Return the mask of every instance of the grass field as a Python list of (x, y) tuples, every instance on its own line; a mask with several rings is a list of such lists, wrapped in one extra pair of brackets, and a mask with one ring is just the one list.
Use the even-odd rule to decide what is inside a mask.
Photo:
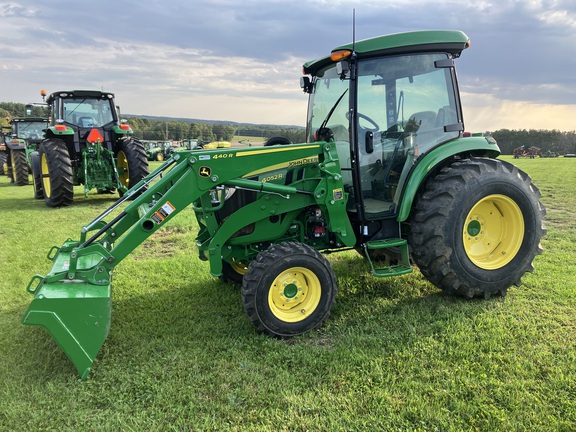
[(329, 255), (339, 280), (338, 302), (322, 329), (288, 340), (277, 340), (258, 333), (243, 312), (238, 287), (224, 284), (209, 275), (206, 263), (198, 260), (194, 242), (196, 226), (192, 210), (186, 210), (143, 244), (114, 270), (112, 329), (86, 381), (80, 381), (71, 363), (43, 328), (23, 326), (19, 321), (32, 298), (24, 289), (33, 274), (49, 272), (50, 262), (45, 258), (50, 247), (79, 236), (80, 228), (113, 202), (115, 197), (92, 194), (87, 200), (79, 187), (72, 207), (52, 210), (32, 197), (32, 186), (12, 187), (4, 175), (0, 179), (0, 297), (0, 430), (117, 431), (213, 430), (250, 431), (368, 431), (381, 430), (430, 431), (576, 431), (576, 221), (576, 158), (512, 160), (532, 176), (548, 211), (546, 221), (548, 233), (543, 242), (544, 253), (535, 260), (535, 272), (524, 277), (524, 286), (511, 288), (505, 298), (468, 301), (444, 296), (418, 273), (391, 279), (374, 279), (359, 256), (352, 253)]

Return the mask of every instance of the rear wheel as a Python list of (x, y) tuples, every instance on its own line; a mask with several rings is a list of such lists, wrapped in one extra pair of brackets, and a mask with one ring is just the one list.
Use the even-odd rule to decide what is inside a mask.
[(44, 198), (42, 177), (40, 156), (38, 152), (35, 151), (30, 154), (30, 159), (32, 172), (34, 193), (34, 199), (40, 199)]
[(6, 163), (7, 159), (7, 155), (5, 151), (0, 151), (0, 175), (8, 174), (7, 173), (7, 168)]
[(446, 292), (469, 298), (482, 296), (487, 298), (495, 294), (505, 295), (508, 287), (512, 285), (521, 286), (521, 278), (525, 273), (533, 270), (532, 262), (536, 255), (541, 253), (540, 239), (546, 232), (543, 223), (545, 209), (539, 201), (541, 192), (532, 184), (530, 177), (513, 165), (501, 160), (478, 158), (457, 162), (443, 169), (436, 177), (429, 181), (423, 193), (417, 198), (411, 220), (410, 244), (412, 248), (412, 257), (426, 278)]
[(28, 185), (29, 181), (28, 166), (26, 159), (25, 149), (11, 150), (12, 182), (17, 186)]
[[(118, 140), (116, 154), (116, 162), (121, 185), (129, 189), (149, 174), (149, 168), (145, 150), (141, 143), (137, 140), (131, 137), (125, 137)], [(125, 193), (118, 189), (119, 194), (121, 198)]]
[(39, 151), (43, 194), (47, 206), (52, 207), (66, 206), (72, 204), (74, 195), (73, 184), (73, 175), (71, 161), (65, 143), (59, 139), (47, 139), (40, 144)]
[(334, 304), (337, 291), (336, 277), (329, 263), (318, 251), (304, 244), (288, 242), (270, 246), (266, 251), (261, 252), (251, 264), (243, 279), (242, 298), (245, 311), (253, 323), (262, 331), (274, 336), (288, 337), (301, 334), (320, 326), (329, 315), (331, 309)]

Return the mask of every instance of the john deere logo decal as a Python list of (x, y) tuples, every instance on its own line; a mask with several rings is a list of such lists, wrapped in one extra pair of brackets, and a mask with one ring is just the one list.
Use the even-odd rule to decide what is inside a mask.
[(210, 177), (211, 173), (211, 169), (210, 167), (202, 166), (199, 170), (199, 175), (202, 177)]

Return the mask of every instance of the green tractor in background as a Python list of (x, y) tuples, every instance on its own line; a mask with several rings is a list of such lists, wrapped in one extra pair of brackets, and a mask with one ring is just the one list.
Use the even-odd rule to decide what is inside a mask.
[(182, 141), (180, 146), (174, 151), (178, 152), (180, 151), (195, 150), (202, 149), (205, 143), (200, 140), (196, 139), (188, 139)]
[(24, 117), (10, 119), (10, 128), (4, 134), (4, 141), (0, 147), (0, 164), (2, 168), (2, 173), (6, 174), (14, 185), (21, 186), (29, 184), (29, 174), (31, 171), (30, 158), (30, 154), (37, 150), (44, 137), (44, 131), (48, 126), (48, 119), (40, 117)]
[(48, 207), (68, 206), (73, 202), (74, 186), (83, 185), (86, 198), (90, 190), (95, 189), (100, 193), (113, 193), (117, 190), (121, 197), (134, 185), (149, 174), (149, 170), (145, 150), (140, 142), (132, 136), (132, 130), (129, 125), (120, 120), (114, 101), (114, 93), (88, 90), (56, 91), (46, 98), (51, 120), (45, 132), (45, 139), (39, 144), (38, 149), (30, 154), (30, 160), (34, 182), (36, 198), (44, 198)]
[(164, 160), (164, 158), (162, 152), (162, 147), (158, 145), (158, 143), (154, 141), (150, 141), (146, 142), (142, 142), (145, 149), (146, 155), (148, 161), (157, 161)]
[(176, 151), (172, 148), (172, 144), (168, 141), (162, 142), (154, 142), (152, 141), (143, 143), (148, 161), (162, 161), (167, 159)]
[[(532, 261), (541, 252), (540, 241), (545, 231), (540, 193), (528, 175), (510, 163), (497, 159), (501, 150), (491, 137), (466, 134), (454, 61), (469, 45), (469, 38), (460, 31), (423, 31), (377, 37), (341, 46), (327, 56), (304, 64), (301, 86), (309, 96), (306, 143), (275, 143), (260, 147), (204, 149), (178, 152), (130, 190), (127, 195), (82, 228), (79, 238), (51, 248), (52, 269), (46, 276), (34, 275), (26, 288), (35, 297), (23, 318), (23, 324), (45, 326), (85, 378), (110, 329), (112, 270), (141, 243), (188, 207), (194, 211), (199, 228), (195, 244), (201, 260), (209, 262), (211, 275), (241, 284), (241, 299), (248, 318), (262, 332), (279, 337), (295, 336), (319, 327), (329, 315), (337, 296), (337, 277), (324, 254), (354, 250), (367, 260), (366, 268), (375, 278), (409, 274), (416, 264), (423, 276), (446, 293), (466, 298), (504, 296), (511, 285), (520, 285), (524, 274), (533, 270)], [(201, 307), (191, 298), (190, 309)]]

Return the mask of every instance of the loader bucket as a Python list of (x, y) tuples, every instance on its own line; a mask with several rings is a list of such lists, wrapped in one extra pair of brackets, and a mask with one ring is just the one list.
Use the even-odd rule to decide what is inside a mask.
[[(111, 316), (111, 285), (96, 285), (83, 281), (67, 281), (47, 282), (43, 276), (37, 275), (31, 279), (27, 289), (30, 293), (34, 294), (34, 298), (22, 319), (22, 323), (28, 325), (38, 325), (43, 327), (49, 332), (77, 369), (82, 380), (88, 375), (93, 362), (109, 333)], [(60, 266), (61, 259), (55, 260), (54, 268)]]

